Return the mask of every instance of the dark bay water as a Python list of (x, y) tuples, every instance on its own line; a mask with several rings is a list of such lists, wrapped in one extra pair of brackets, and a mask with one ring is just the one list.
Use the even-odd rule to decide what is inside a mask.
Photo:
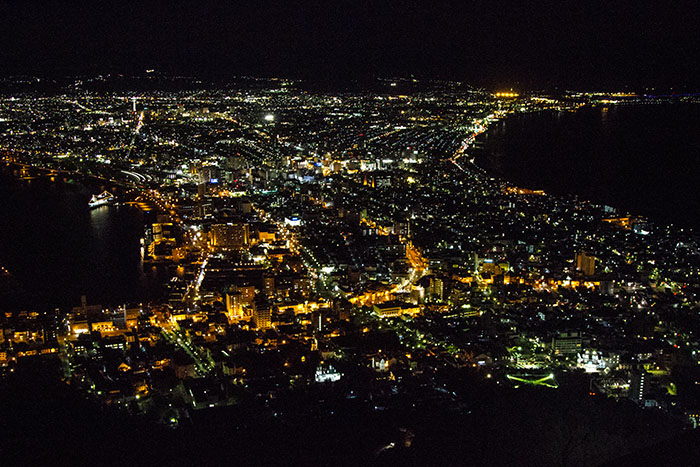
[(142, 269), (140, 240), (143, 234), (144, 215), (135, 208), (119, 207), (102, 207), (91, 211), (87, 206), (88, 194), (83, 187), (71, 184), (52, 182), (45, 178), (39, 178), (29, 181), (19, 180), (10, 176), (0, 178), (0, 218), (3, 226), (0, 230), (0, 263), (10, 271), (22, 293), (12, 294), (9, 306), (24, 308), (39, 307), (68, 307), (80, 305), (80, 295), (86, 295), (89, 303), (116, 304), (143, 299), (146, 287)]
[(632, 214), (644, 215), (657, 222), (700, 229), (700, 105), (691, 104), (638, 105), (587, 107), (575, 112), (546, 112), (514, 116), (494, 125), (480, 138), (484, 148), (477, 151), (477, 163), (488, 171), (524, 187), (542, 189), (556, 195), (574, 194), (581, 198), (627, 210)]

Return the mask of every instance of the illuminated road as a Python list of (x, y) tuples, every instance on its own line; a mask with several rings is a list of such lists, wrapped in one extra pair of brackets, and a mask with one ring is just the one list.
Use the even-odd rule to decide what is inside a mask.
[(425, 351), (434, 356), (442, 355), (441, 360), (446, 364), (450, 366), (460, 366), (456, 359), (461, 350), (453, 344), (437, 338), (429, 332), (425, 331), (419, 330), (412, 326), (410, 321), (404, 321), (400, 318), (381, 318), (372, 312), (359, 308), (355, 311), (361, 318), (362, 322), (369, 324), (380, 330), (385, 328), (390, 329), (395, 332), (404, 346), (409, 350), (420, 350)]
[(199, 294), (200, 288), (206, 272), (206, 268), (208, 261), (210, 257), (210, 254), (207, 250), (203, 255), (202, 261), (199, 273), (196, 280), (191, 283), (188, 287), (183, 297), (183, 301), (188, 307), (194, 304), (199, 298)]
[(474, 130), (463, 140), (461, 145), (449, 159), (452, 162), (463, 171), (465, 171), (462, 167), (457, 164), (457, 160), (465, 154), (467, 150), (474, 142), (479, 134), (484, 133), (492, 122), (502, 119), (507, 113), (504, 111), (499, 110), (483, 118), (478, 119), (474, 121), (473, 126)]
[(133, 135), (129, 146), (129, 150), (127, 154), (126, 159), (129, 160), (134, 146), (136, 137), (140, 132), (140, 131), (144, 124), (144, 111), (142, 111), (140, 115)]
[(413, 244), (410, 240), (401, 239), (406, 243), (406, 256), (411, 268), (408, 279), (401, 287), (402, 290), (410, 291), (411, 287), (415, 285), (425, 274), (428, 268), (428, 261), (422, 256), (420, 252)]
[(213, 370), (213, 366), (209, 364), (206, 360), (199, 355), (199, 350), (187, 339), (180, 337), (177, 333), (161, 328), (161, 332), (168, 341), (178, 346), (190, 356), (194, 360), (197, 374), (201, 376), (205, 376)]

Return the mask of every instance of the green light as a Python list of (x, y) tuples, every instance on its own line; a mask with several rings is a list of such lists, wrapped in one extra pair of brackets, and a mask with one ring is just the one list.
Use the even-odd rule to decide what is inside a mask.
[(535, 386), (544, 386), (552, 388), (558, 388), (558, 384), (555, 379), (553, 372), (548, 375), (540, 378), (532, 377), (521, 377), (510, 375), (506, 375), (507, 378), (512, 381), (516, 381)]

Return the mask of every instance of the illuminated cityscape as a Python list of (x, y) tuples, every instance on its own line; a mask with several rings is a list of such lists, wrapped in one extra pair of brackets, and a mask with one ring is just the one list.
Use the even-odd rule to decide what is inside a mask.
[[(209, 31), (226, 23), (222, 18), (190, 25), (166, 12), (162, 23), (175, 30), (172, 43), (138, 22), (154, 15), (128, 15), (124, 30), (144, 33), (99, 42), (108, 52), (95, 73), (80, 57), (102, 57), (88, 40), (80, 52), (62, 50), (79, 41), (82, 26), (35, 60), (12, 58), (0, 78), (0, 300), (0, 418), (0, 458), (12, 465), (135, 463), (293, 465), (507, 465), (593, 465), (637, 463), (648, 451), (672, 465), (697, 440), (700, 415), (700, 242), (692, 216), (669, 221), (626, 200), (597, 194), (605, 184), (638, 185), (623, 156), (610, 158), (591, 142), (588, 162), (553, 150), (537, 167), (559, 183), (541, 187), (519, 168), (536, 166), (519, 139), (516, 157), (503, 149), (518, 130), (533, 140), (584, 140), (564, 127), (593, 114), (590, 140), (605, 138), (626, 108), (658, 115), (695, 115), (700, 97), (682, 80), (682, 92), (656, 85), (656, 74), (642, 66), (637, 83), (630, 70), (596, 84), (594, 73), (570, 61), (567, 49), (515, 47), (531, 33), (514, 33), (500, 62), (493, 38), (483, 53), (473, 31), (462, 63), (445, 65), (460, 54), (441, 52), (458, 37), (444, 25), (463, 25), (439, 13), (401, 16), (382, 40), (366, 39), (353, 54), (333, 32), (333, 20), (315, 30), (305, 18), (294, 34), (272, 33), (275, 53), (256, 43), (255, 27)], [(28, 13), (13, 10), (18, 58), (38, 47), (25, 28)], [(218, 39), (242, 51), (236, 66), (217, 61)], [(657, 117), (648, 133), (671, 134), (672, 119)], [(426, 30), (435, 43), (391, 38)], [(277, 15), (304, 16), (286, 9), (265, 19), (265, 24), (287, 24)], [(326, 50), (300, 32), (333, 38)], [(672, 150), (647, 165), (673, 165)], [(529, 130), (534, 118), (543, 118), (541, 135)], [(547, 68), (542, 55), (549, 51), (559, 62)], [(257, 65), (264, 54), (279, 67)], [(368, 14), (368, 23), (395, 14)], [(497, 23), (499, 38), (513, 25)], [(606, 65), (619, 59), (600, 51)], [(693, 178), (696, 160), (685, 171)], [(409, 55), (420, 49), (430, 58)], [(590, 58), (604, 48), (591, 46)], [(561, 39), (572, 49), (577, 40)]]
[[(396, 80), (378, 82), (379, 91), (339, 95), (308, 92), (300, 81), (278, 80), (242, 80), (237, 90), (163, 93), (94, 94), (86, 89), (44, 98), (6, 98), (1, 102), (3, 172), (28, 183), (81, 184), (93, 191), (84, 209), (143, 212), (141, 270), (157, 272), (160, 294), (147, 301), (100, 305), (84, 300), (57, 312), (4, 311), (0, 364), (6, 374), (27, 359), (53, 357), (65, 383), (96, 402), (176, 429), (195, 412), (255, 402), (263, 413), (277, 417), (314, 413), (327, 416), (347, 403), (320, 403), (330, 396), (370, 411), (401, 410), (426, 404), (467, 414), (474, 407), (460, 387), (465, 378), (484, 388), (534, 386), (556, 389), (563, 382), (583, 384), (589, 396), (632, 400), (641, 407), (657, 409), (690, 426), (697, 422), (695, 399), (679, 397), (678, 388), (698, 383), (675, 376), (677, 365), (700, 365), (700, 340), (688, 317), (697, 305), (700, 274), (696, 238), (598, 204), (549, 196), (543, 191), (520, 188), (486, 174), (469, 155), (479, 133), (511, 114), (551, 111), (568, 112), (603, 101), (654, 105), (649, 97), (575, 94), (556, 99), (537, 95), (493, 94), (454, 82), (398, 82), (411, 93), (394, 94)], [(303, 406), (284, 402), (314, 388)], [(41, 121), (41, 134), (28, 126)]]

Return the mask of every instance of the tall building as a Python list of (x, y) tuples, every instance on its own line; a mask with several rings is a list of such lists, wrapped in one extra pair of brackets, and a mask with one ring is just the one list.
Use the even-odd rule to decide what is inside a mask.
[(263, 274), (263, 293), (267, 296), (265, 297), (271, 298), (275, 296), (275, 278), (274, 274), (268, 273)]
[(214, 183), (218, 183), (219, 175), (220, 172), (218, 167), (214, 166), (203, 166), (199, 171), (198, 176), (199, 174), (199, 183), (201, 184)]
[(269, 329), (271, 326), (271, 308), (269, 304), (266, 300), (259, 299), (255, 301), (255, 305), (253, 314), (253, 318), (254, 324), (257, 329)]
[(295, 277), (293, 280), (293, 289), (296, 294), (300, 295), (305, 298), (308, 298), (311, 290), (311, 285), (310, 281), (308, 277), (303, 276), (301, 277)]
[(576, 256), (576, 270), (586, 276), (591, 276), (595, 274), (595, 264), (596, 258), (593, 256), (588, 254), (584, 251), (580, 251)]
[(643, 403), (645, 395), (648, 393), (649, 388), (649, 384), (647, 380), (646, 372), (642, 371), (634, 371), (631, 376), (629, 393), (628, 397), (639, 404)]
[(249, 237), (249, 229), (248, 224), (238, 223), (230, 223), (226, 224), (218, 224), (212, 225), (211, 232), (211, 244), (215, 247), (225, 249), (238, 249), (243, 248), (248, 245)]
[(243, 305), (252, 305), (255, 298), (256, 291), (254, 285), (237, 285), (234, 289), (241, 293), (241, 297)]
[(553, 338), (552, 344), (552, 348), (555, 355), (574, 355), (582, 351), (582, 338), (579, 332), (561, 332), (558, 336)]
[(243, 317), (243, 305), (242, 294), (237, 291), (230, 291), (225, 294), (227, 312), (232, 319), (239, 319)]
[(435, 300), (442, 301), (444, 298), (444, 283), (442, 279), (438, 277), (432, 276), (430, 279), (428, 291), (428, 295), (430, 299)]

